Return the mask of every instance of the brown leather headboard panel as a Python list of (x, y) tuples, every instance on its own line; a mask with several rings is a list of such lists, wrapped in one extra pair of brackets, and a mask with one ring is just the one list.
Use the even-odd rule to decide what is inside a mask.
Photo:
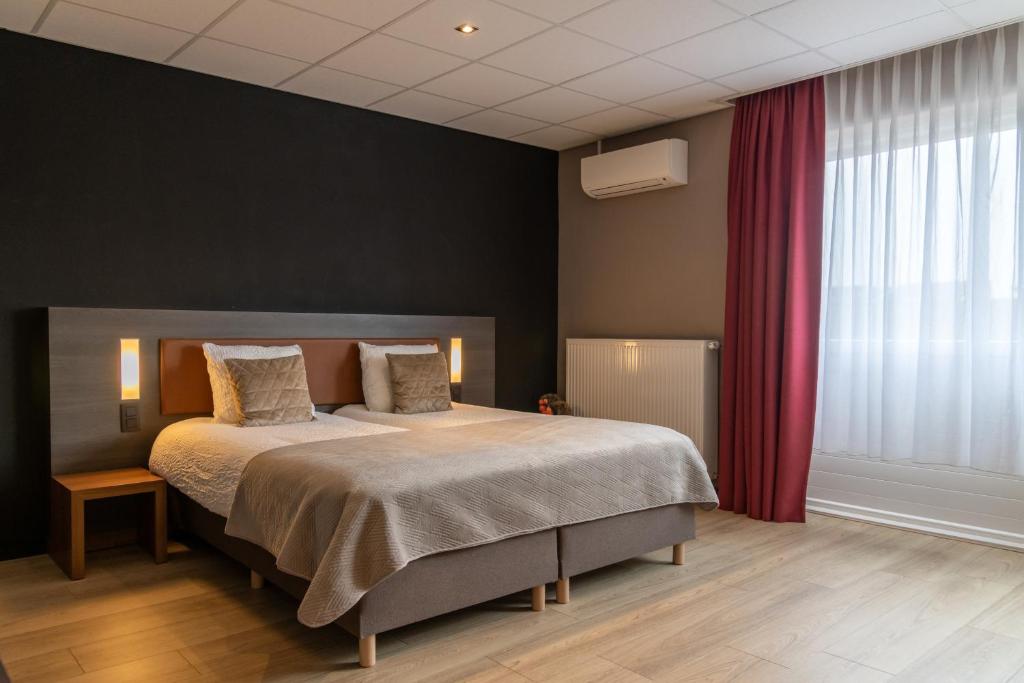
[(161, 415), (173, 415), (213, 413), (212, 396), (202, 344), (208, 342), (223, 345), (245, 345), (278, 346), (298, 344), (303, 350), (311, 399), (315, 405), (331, 405), (363, 402), (358, 342), (363, 341), (379, 345), (408, 344), (439, 344), (438, 338), (340, 339), (160, 339), (160, 389)]

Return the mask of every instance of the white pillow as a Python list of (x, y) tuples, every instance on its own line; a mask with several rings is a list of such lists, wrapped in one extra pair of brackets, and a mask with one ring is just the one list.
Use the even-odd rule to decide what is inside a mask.
[[(224, 346), (204, 342), (203, 348), (210, 380), (213, 399), (213, 415), (215, 423), (239, 424), (242, 418), (224, 359), (228, 358), (237, 359), (257, 359), (276, 358), (303, 354), (299, 345), (281, 346), (236, 345)], [(315, 407), (311, 405), (311, 413), (315, 413)]]
[(422, 354), (439, 352), (437, 345), (409, 345), (377, 346), (359, 341), (360, 357), (362, 372), (362, 384), (365, 404), (369, 411), (393, 413), (394, 409), (389, 367), (386, 354)]

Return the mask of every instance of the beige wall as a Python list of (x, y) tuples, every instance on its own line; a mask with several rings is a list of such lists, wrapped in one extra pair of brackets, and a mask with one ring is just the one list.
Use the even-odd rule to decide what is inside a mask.
[(603, 141), (604, 152), (673, 136), (689, 141), (689, 180), (686, 186), (598, 201), (585, 196), (580, 186), (580, 158), (596, 154), (596, 144), (561, 152), (559, 167), (559, 341), (558, 390), (564, 393), (564, 340), (569, 337), (721, 338), (723, 333), (727, 236), (726, 198), (732, 108)]

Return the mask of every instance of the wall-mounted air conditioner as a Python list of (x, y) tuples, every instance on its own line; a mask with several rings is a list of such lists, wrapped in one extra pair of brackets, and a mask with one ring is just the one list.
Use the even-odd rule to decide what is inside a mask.
[(581, 181), (584, 192), (595, 199), (602, 199), (687, 184), (687, 166), (688, 142), (680, 139), (665, 139), (658, 141), (581, 159)]

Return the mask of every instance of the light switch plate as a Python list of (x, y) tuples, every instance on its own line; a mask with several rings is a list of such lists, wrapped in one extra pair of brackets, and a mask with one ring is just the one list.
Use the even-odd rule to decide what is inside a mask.
[(141, 427), (138, 404), (130, 403), (120, 405), (120, 418), (121, 432), (130, 432), (139, 431)]

